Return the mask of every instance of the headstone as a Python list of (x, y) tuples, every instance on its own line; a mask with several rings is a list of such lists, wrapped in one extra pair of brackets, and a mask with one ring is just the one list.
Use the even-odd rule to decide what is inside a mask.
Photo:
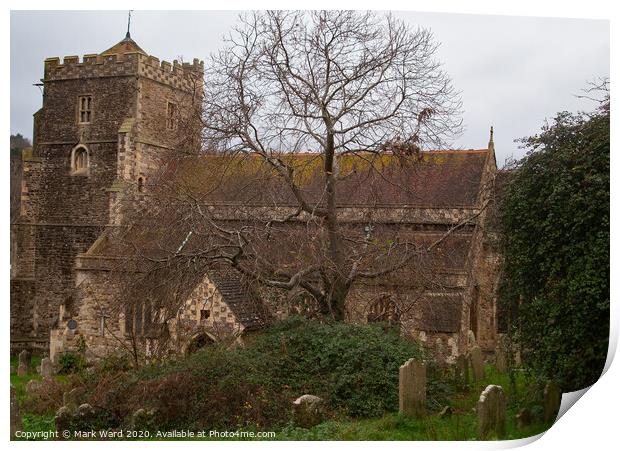
[(20, 352), (19, 357), (19, 363), (17, 372), (18, 376), (23, 376), (25, 375), (29, 372), (30, 368), (30, 363), (31, 354), (26, 350), (24, 350)]
[(467, 357), (463, 354), (459, 354), (456, 360), (456, 367), (455, 367), (457, 379), (457, 384), (461, 387), (467, 387), (469, 384), (469, 366)]
[(324, 420), (324, 404), (322, 398), (309, 394), (305, 394), (298, 398), (293, 403), (293, 419), (295, 424), (301, 427), (309, 428), (318, 424)]
[(77, 387), (63, 394), (63, 405), (71, 411), (75, 411), (80, 404), (84, 393), (84, 389), (80, 387)]
[(440, 366), (444, 366), (446, 362), (446, 358), (443, 340), (442, 339), (438, 337), (435, 341), (435, 346), (436, 358), (437, 362)]
[(426, 365), (413, 359), (411, 359), (399, 368), (399, 411), (403, 414), (413, 416), (420, 417), (425, 415), (426, 401)]
[(155, 412), (153, 409), (146, 410), (141, 407), (132, 414), (130, 422), (130, 426), (132, 430), (140, 430), (142, 431), (151, 430), (154, 424)]
[(468, 333), (468, 348), (471, 348), (477, 345), (476, 338), (474, 332), (471, 330), (469, 330)]
[(47, 378), (52, 377), (53, 373), (53, 367), (50, 358), (46, 357), (42, 359), (41, 364), (41, 375), (43, 378)]
[(498, 334), (497, 337), (496, 344), (495, 357), (496, 369), (498, 373), (503, 374), (508, 371), (508, 365), (509, 355), (511, 351), (511, 346), (509, 338), (506, 334)]
[(559, 385), (554, 381), (548, 381), (544, 389), (544, 422), (554, 421), (556, 418), (560, 407), (562, 394)]
[(34, 380), (29, 380), (25, 387), (25, 391), (29, 394), (32, 394), (36, 392), (41, 386), (41, 381), (32, 379)]
[(80, 420), (80, 424), (84, 425), (88, 425), (92, 424), (94, 418), (96, 413), (94, 408), (88, 403), (84, 403), (79, 406), (77, 410), (77, 416)]
[(72, 418), (73, 416), (70, 410), (67, 406), (62, 406), (56, 413), (55, 418), (55, 422), (56, 430), (59, 434), (58, 437), (62, 439), (65, 438), (62, 431), (69, 431), (70, 429)]
[(507, 357), (506, 353), (502, 347), (502, 346), (498, 344), (498, 345), (495, 352), (496, 356), (496, 369), (499, 374), (505, 374), (507, 371)]
[(16, 398), (16, 392), (13, 386), (11, 384), (10, 389), (10, 429), (11, 439), (14, 439), (16, 431), (22, 430), (22, 421), (19, 408), (19, 405)]
[(530, 424), (532, 420), (532, 415), (530, 410), (526, 408), (523, 408), (519, 410), (519, 411), (515, 416), (515, 418), (516, 424), (518, 428), (522, 428)]
[(482, 381), (485, 377), (484, 363), (482, 352), (479, 346), (474, 346), (470, 351), (470, 358), (472, 369), (474, 382)]
[(506, 399), (502, 387), (497, 385), (489, 385), (481, 394), (479, 399), (477, 408), (479, 428), (478, 433), (480, 439), (485, 439), (494, 433), (499, 439), (505, 434), (506, 424)]
[(453, 411), (452, 407), (448, 406), (445, 406), (438, 415), (439, 418), (443, 418), (448, 417), (452, 415)]

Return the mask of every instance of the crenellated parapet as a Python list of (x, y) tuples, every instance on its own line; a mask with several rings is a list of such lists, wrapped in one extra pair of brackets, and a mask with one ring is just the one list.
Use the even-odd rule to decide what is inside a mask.
[(137, 75), (139, 66), (140, 53), (124, 53), (126, 54), (105, 55), (105, 56), (94, 54), (84, 55), (81, 62), (79, 56), (65, 56), (61, 64), (59, 57), (47, 58), (44, 63), (44, 81), (62, 80), (82, 78), (96, 78), (110, 76)]
[(194, 58), (192, 63), (180, 63), (175, 59), (172, 64), (166, 61), (160, 61), (157, 57), (140, 55), (139, 75), (183, 90), (192, 91), (202, 85), (204, 70), (204, 62)]
[(83, 56), (81, 62), (79, 56), (65, 56), (62, 61), (58, 57), (46, 58), (44, 65), (44, 81), (65, 80), (83, 78), (93, 78), (127, 76), (141, 76), (184, 90), (192, 91), (202, 84), (202, 78), (204, 71), (204, 63), (195, 58), (192, 63), (180, 63), (176, 60), (171, 63), (167, 61), (161, 61), (156, 57), (148, 56), (138, 52), (126, 52), (128, 53), (103, 55), (95, 54), (88, 54)]

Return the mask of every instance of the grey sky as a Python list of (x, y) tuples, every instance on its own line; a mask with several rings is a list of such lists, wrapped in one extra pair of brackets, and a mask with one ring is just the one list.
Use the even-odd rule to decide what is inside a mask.
[[(513, 139), (537, 133), (545, 119), (562, 110), (589, 110), (593, 108), (592, 102), (574, 97), (594, 78), (609, 75), (610, 38), (608, 20), (562, 19), (407, 12), (397, 12), (397, 16), (412, 24), (430, 28), (441, 45), (438, 54), (455, 85), (462, 93), (466, 131), (455, 144), (464, 148), (482, 148), (486, 146), (490, 126), (494, 125), (498, 165), (511, 155), (518, 158), (524, 154)], [(41, 91), (33, 85), (43, 76), (43, 60), (51, 56), (80, 55), (100, 52), (124, 38), (127, 11), (12, 11), (11, 16), (11, 132), (32, 137), (32, 115), (41, 105)], [(205, 11), (152, 12), (148, 11), (133, 11), (131, 36), (146, 52), (164, 60), (201, 58), (206, 62), (209, 54), (222, 46), (222, 37), (236, 21), (238, 12)]]

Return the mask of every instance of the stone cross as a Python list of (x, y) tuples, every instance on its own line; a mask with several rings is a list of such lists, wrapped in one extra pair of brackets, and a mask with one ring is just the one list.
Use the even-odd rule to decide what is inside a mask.
[(19, 361), (18, 370), (17, 372), (18, 376), (23, 376), (27, 374), (29, 372), (31, 363), (31, 354), (26, 350), (24, 350), (20, 352), (19, 357)]
[(411, 358), (399, 368), (399, 411), (403, 414), (412, 416), (421, 417), (425, 415), (426, 403), (426, 365)]
[(561, 402), (562, 393), (558, 384), (554, 381), (548, 381), (544, 389), (544, 422), (554, 421), (558, 414)]
[(497, 385), (489, 385), (481, 394), (477, 405), (478, 421), (478, 434), (480, 439), (485, 439), (494, 432), (499, 439), (505, 434), (506, 424), (506, 399), (502, 387)]
[(42, 359), (41, 364), (41, 376), (44, 378), (48, 378), (52, 377), (53, 373), (53, 367), (50, 358), (46, 357)]
[(485, 377), (484, 363), (481, 348), (478, 346), (474, 346), (470, 351), (470, 358), (472, 369), (474, 382), (482, 381)]

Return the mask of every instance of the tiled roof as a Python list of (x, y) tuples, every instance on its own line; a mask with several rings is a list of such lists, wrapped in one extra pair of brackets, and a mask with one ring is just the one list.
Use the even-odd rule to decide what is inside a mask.
[(130, 36), (128, 32), (126, 37), (122, 40), (110, 48), (101, 53), (102, 56), (108, 55), (130, 53), (137, 52), (147, 56), (147, 54)]
[(270, 322), (270, 315), (268, 310), (262, 301), (256, 294), (251, 285), (245, 282), (239, 273), (230, 268), (222, 267), (208, 270), (208, 277), (215, 285), (222, 296), (222, 299), (234, 314), (237, 320), (244, 326), (246, 330), (253, 330), (261, 328)]
[[(480, 188), (481, 179), (488, 150), (468, 150), (464, 151), (436, 151), (422, 152), (418, 160), (405, 163), (398, 157), (389, 153), (376, 157), (371, 154), (349, 155), (340, 159), (339, 175), (341, 179), (337, 188), (338, 203), (343, 206), (402, 205), (432, 207), (454, 207), (475, 206)], [(172, 170), (181, 181), (192, 189), (208, 193), (207, 200), (215, 202), (260, 205), (296, 205), (296, 200), (287, 185), (267, 164), (256, 157), (203, 156), (190, 158), (176, 163)], [(295, 168), (295, 180), (310, 203), (321, 203), (324, 196), (324, 185), (322, 169), (322, 156), (315, 154), (296, 154), (292, 156), (285, 155), (281, 158)]]

